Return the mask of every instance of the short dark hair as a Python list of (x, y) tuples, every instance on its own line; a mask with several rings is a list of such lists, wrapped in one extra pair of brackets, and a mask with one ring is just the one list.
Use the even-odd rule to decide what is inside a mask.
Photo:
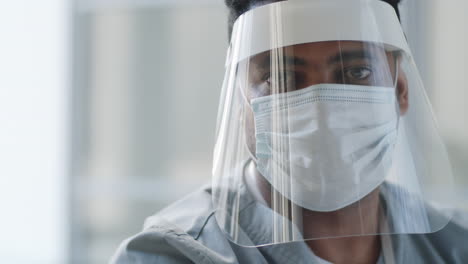
[[(279, 2), (285, 0), (225, 0), (225, 3), (229, 10), (228, 27), (228, 33), (230, 37), (233, 25), (236, 19), (243, 14), (254, 7), (270, 3)], [(400, 14), (398, 6), (401, 0), (380, 0), (386, 2), (392, 6), (395, 10), (399, 19), (400, 19)]]

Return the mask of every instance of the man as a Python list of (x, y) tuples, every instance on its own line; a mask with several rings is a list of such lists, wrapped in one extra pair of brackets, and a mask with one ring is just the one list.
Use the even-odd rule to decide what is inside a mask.
[(226, 65), (226, 76), (223, 88), (213, 166), (213, 184), (191, 195), (148, 219), (142, 232), (122, 243), (112, 263), (462, 263), (468, 262), (468, 232), (462, 216), (448, 208), (455, 199), (451, 195), (451, 176), (448, 158), (433, 121), (429, 105), (398, 20), (398, 1), (340, 0), (238, 1), (226, 1), (231, 10), (231, 42)]

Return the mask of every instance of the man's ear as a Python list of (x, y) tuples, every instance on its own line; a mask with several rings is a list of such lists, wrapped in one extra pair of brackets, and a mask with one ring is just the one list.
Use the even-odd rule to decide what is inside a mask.
[(408, 110), (409, 106), (408, 80), (406, 74), (401, 69), (400, 63), (398, 63), (398, 67), (400, 67), (399, 73), (396, 85), (396, 91), (400, 109), (400, 115), (405, 115)]

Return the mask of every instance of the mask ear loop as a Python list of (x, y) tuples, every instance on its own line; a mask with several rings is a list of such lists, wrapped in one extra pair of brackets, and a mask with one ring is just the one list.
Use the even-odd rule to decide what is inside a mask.
[(398, 63), (399, 63), (398, 57), (399, 55), (396, 51), (394, 54), (395, 73), (394, 84), (393, 84), (395, 89), (396, 88), (397, 88), (398, 81), (399, 75), (399, 67)]
[(398, 132), (399, 126), (401, 113), (400, 110), (400, 106), (398, 98), (398, 80), (400, 72), (399, 61), (399, 52), (395, 52), (393, 53), (395, 69), (395, 74), (393, 87), (395, 90), (395, 95), (397, 98), (395, 105), (397, 116), (397, 126), (396, 128)]

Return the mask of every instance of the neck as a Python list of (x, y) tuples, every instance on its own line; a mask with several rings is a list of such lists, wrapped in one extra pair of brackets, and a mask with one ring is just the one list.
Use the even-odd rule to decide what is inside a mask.
[(377, 234), (379, 230), (379, 189), (376, 189), (370, 194), (356, 203), (337, 211), (331, 212), (315, 212), (303, 209), (303, 229), (304, 237), (314, 238), (325, 237), (329, 237), (329, 239), (310, 240), (306, 243), (316, 255), (324, 259), (333, 263), (376, 263), (380, 255), (381, 244), (380, 243), (380, 236), (367, 234)]
[[(304, 238), (327, 238), (325, 239), (317, 239), (306, 242), (310, 249), (319, 257), (333, 263), (376, 263), (380, 254), (381, 245), (380, 242), (380, 237), (376, 235), (358, 236), (356, 235), (377, 234), (379, 230), (379, 190), (378, 188), (356, 203), (334, 212), (318, 212), (312, 211), (302, 208), (302, 226), (297, 227), (302, 230)], [(246, 173), (246, 182), (252, 192), (256, 192), (255, 199), (261, 199), (270, 206), (273, 188), (257, 171), (253, 162), (248, 167)]]
[(329, 239), (324, 239), (306, 242), (307, 244), (312, 251), (319, 257), (332, 263), (341, 264), (341, 263), (354, 264), (352, 263), (361, 264), (371, 263), (373, 264), (377, 263), (380, 253), (381, 244), (380, 243), (380, 236), (361, 236), (355, 237)]

